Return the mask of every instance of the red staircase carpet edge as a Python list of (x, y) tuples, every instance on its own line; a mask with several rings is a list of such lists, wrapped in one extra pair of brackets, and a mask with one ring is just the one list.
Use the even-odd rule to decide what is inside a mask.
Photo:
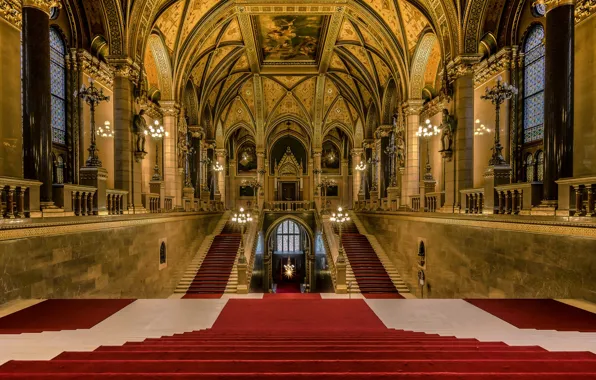
[(563, 331), (596, 332), (596, 314), (550, 299), (466, 299), (467, 302), (491, 314), (520, 329), (552, 330)]
[(133, 299), (49, 299), (4, 317), (0, 318), (0, 334), (37, 333), (47, 331), (74, 330), (79, 329), (89, 329), (121, 310), (136, 300)]
[(212, 293), (201, 294), (199, 293), (187, 293), (181, 298), (184, 299), (219, 299), (222, 297), (223, 293), (216, 294)]
[(404, 297), (399, 293), (362, 293), (363, 296), (367, 299), (404, 299)]
[(281, 299), (318, 299), (318, 300), (322, 299), (319, 293), (265, 293), (262, 298)]

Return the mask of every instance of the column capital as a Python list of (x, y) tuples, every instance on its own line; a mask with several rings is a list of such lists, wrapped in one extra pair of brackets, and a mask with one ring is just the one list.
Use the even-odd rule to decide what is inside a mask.
[(108, 64), (113, 68), (114, 77), (126, 78), (135, 83), (139, 80), (140, 76), (140, 69), (137, 63), (134, 62), (130, 57), (126, 56), (108, 56), (107, 59)]
[(354, 156), (358, 157), (362, 155), (364, 151), (364, 149), (362, 148), (353, 148), (351, 151), (351, 155)]
[(10, 24), (19, 29), (23, 28), (22, 27), (22, 11), (17, 4), (11, 2), (3, 1), (0, 4), (0, 16), (4, 19)]
[(482, 56), (479, 54), (463, 54), (458, 56), (447, 65), (447, 69), (449, 80), (453, 81), (464, 76), (473, 75), (475, 66), (481, 60)]
[(423, 107), (424, 101), (423, 99), (410, 99), (402, 105), (403, 111), (406, 116), (417, 115), (419, 115)]
[(180, 113), (181, 112), (181, 108), (179, 104), (174, 101), (161, 101), (160, 103), (161, 107), (161, 111), (164, 117), (169, 116), (177, 117)]
[(23, 0), (23, 8), (35, 8), (41, 10), (49, 16), (51, 8), (62, 8), (60, 0)]
[(225, 158), (227, 155), (227, 150), (225, 149), (215, 149), (215, 156), (218, 158)]
[(592, 1), (588, 0), (586, 1), (578, 0), (534, 0), (532, 4), (535, 5), (542, 5), (546, 7), (545, 12), (547, 13), (552, 10), (558, 7), (568, 5), (574, 5), (577, 3), (589, 3)]

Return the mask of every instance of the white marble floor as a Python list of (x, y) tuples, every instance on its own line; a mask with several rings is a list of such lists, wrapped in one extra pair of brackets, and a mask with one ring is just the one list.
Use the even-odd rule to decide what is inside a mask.
[[(124, 308), (91, 329), (12, 335), (0, 335), (0, 364), (12, 359), (34, 359), (41, 360), (50, 359), (64, 351), (86, 351), (93, 350), (101, 345), (121, 345), (128, 341), (134, 341), (208, 328), (212, 326), (229, 299), (234, 298), (261, 299), (263, 294), (227, 295), (221, 299), (188, 299), (138, 300)], [(391, 328), (467, 338), (475, 338), (481, 341), (502, 341), (511, 345), (538, 345), (552, 351), (591, 351), (596, 353), (596, 333), (542, 331), (519, 329), (480, 309), (462, 300), (367, 299), (366, 302), (387, 327)], [(325, 294), (321, 298), (348, 298), (348, 296)]]

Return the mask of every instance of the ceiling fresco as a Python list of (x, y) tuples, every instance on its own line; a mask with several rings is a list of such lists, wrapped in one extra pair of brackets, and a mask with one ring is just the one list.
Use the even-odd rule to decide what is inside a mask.
[(302, 15), (256, 15), (253, 20), (261, 53), (262, 61), (265, 64), (288, 63), (308, 63), (315, 64), (318, 57), (321, 45), (322, 33), (325, 21), (325, 17), (320, 15), (306, 16)]

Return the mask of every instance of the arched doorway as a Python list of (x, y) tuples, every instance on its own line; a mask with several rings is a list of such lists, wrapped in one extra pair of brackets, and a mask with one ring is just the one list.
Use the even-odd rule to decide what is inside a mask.
[(263, 263), (264, 270), (263, 287), (265, 292), (290, 293), (295, 293), (309, 291), (315, 289), (315, 256), (312, 232), (300, 219), (289, 217), (281, 220), (270, 227), (266, 236), (266, 248)]

